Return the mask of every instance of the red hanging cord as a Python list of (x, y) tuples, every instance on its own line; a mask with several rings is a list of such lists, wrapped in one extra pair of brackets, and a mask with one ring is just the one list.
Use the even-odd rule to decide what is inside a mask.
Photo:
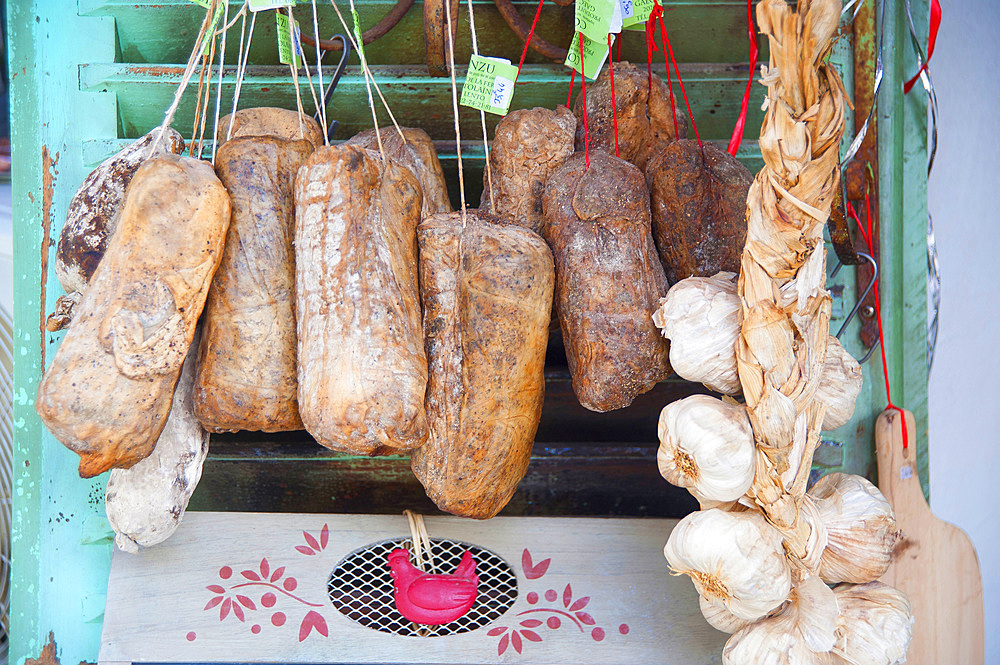
[(517, 74), (515, 78), (515, 84), (522, 68), (534, 31), (540, 16), (544, 0), (539, 0), (535, 15), (532, 23), (519, 61)]
[(646, 45), (647, 59), (648, 81), (648, 92), (651, 92), (652, 82), (651, 60), (653, 51), (657, 50), (655, 43), (655, 17), (658, 11), (662, 13), (662, 9), (657, 2), (646, 23)]
[(617, 54), (617, 58), (620, 63), (621, 60), (621, 54), (622, 40), (621, 38), (623, 33), (619, 32), (616, 36), (617, 41), (618, 39)]
[(583, 33), (579, 33), (580, 57), (580, 61), (583, 112), (584, 132), (585, 160), (586, 169), (589, 169), (589, 132), (587, 118), (586, 83), (583, 42)]
[[(667, 80), (671, 93), (671, 107), (673, 111), (674, 101), (672, 90), (670, 83), (670, 67), (667, 63), (667, 54), (669, 53), (670, 61), (673, 65), (688, 113), (699, 147), (703, 146), (695, 122), (690, 105), (672, 49), (666, 30), (662, 10), (659, 13), (659, 19), (661, 31), (661, 39), (665, 47), (664, 58), (667, 65)], [(675, 133), (675, 137), (679, 136), (677, 129), (676, 114), (674, 115)]]
[(942, 12), (939, 0), (932, 0), (930, 8), (930, 19), (928, 43), (927, 62), (924, 62), (915, 76), (905, 83), (904, 88), (904, 94), (908, 93), (912, 88), (921, 75), (927, 68), (934, 51), (941, 20)]
[(566, 104), (567, 108), (572, 108), (571, 105), (573, 91), (574, 87), (576, 70), (571, 68), (571, 76), (568, 95)]
[(610, 33), (608, 36), (609, 60), (609, 70), (611, 95), (613, 118), (614, 135), (615, 139), (616, 157), (620, 157), (619, 152), (618, 130), (614, 78), (613, 68), (614, 62), (612, 55), (611, 56), (612, 40)]
[(752, 13), (751, 0), (747, 0), (747, 17), (750, 46), (750, 56), (749, 77), (742, 100), (741, 110), (735, 125), (727, 150), (734, 158), (737, 154), (744, 132), (751, 90), (759, 53)]
[[(888, 408), (899, 412), (901, 416), (901, 425), (904, 449), (908, 447), (908, 437), (906, 420), (903, 409), (893, 404), (891, 397), (887, 360), (884, 340), (879, 293), (879, 284), (876, 276), (873, 290), (879, 335), (879, 342), (883, 366), (883, 372)], [(871, 216), (870, 195), (866, 192), (865, 198), (867, 217), (867, 232), (852, 204), (848, 200), (847, 207), (849, 213), (855, 221), (871, 255), (874, 257), (872, 220)]]

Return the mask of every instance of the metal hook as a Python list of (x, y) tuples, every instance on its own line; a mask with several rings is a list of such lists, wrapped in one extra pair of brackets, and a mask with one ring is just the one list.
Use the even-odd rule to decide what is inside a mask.
[[(858, 298), (855, 305), (842, 324), (835, 336), (839, 339), (846, 329), (849, 324), (858, 313), (863, 302), (876, 284), (879, 270), (878, 264), (874, 257), (867, 253), (863, 252), (857, 252), (857, 255), (870, 263), (873, 270), (873, 274), (871, 279)], [(859, 364), (865, 363), (871, 356), (874, 351), (879, 345), (877, 341), (868, 351), (864, 357), (859, 360)], [(835, 277), (844, 264), (839, 261), (837, 266), (831, 274), (831, 278)]]
[[(336, 34), (328, 41), (340, 40), (343, 46), (340, 58), (330, 82), (324, 93), (322, 104), (324, 108), (328, 106), (334, 92), (346, 68), (348, 59), (351, 52), (351, 43), (341, 34)], [(336, 131), (339, 127), (339, 121), (335, 120), (330, 120), (327, 131), (327, 141), (331, 140)], [(317, 75), (323, 58), (328, 51), (326, 50), (321, 50), (317, 64)], [(317, 109), (314, 119), (318, 121), (320, 120), (322, 109)]]

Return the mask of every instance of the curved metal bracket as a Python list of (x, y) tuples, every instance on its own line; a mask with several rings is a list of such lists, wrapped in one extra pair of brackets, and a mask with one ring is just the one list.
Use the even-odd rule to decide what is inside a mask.
[[(509, 26), (518, 36), (523, 43), (527, 40), (530, 29), (530, 25), (520, 14), (514, 6), (511, 0), (494, 0), (496, 7)], [(567, 49), (560, 48), (541, 38), (538, 34), (534, 32), (529, 46), (543, 56), (560, 62), (564, 61), (568, 53)], [(557, 5), (566, 6), (570, 5), (574, 0), (555, 0)]]
[(426, 54), (426, 60), (429, 74), (433, 76), (448, 76), (450, 72), (448, 65), (448, 55), (446, 29), (451, 29), (451, 38), (454, 42), (457, 32), (457, 21), (459, 5), (461, 0), (449, 0), (451, 14), (448, 18), (444, 0), (424, 0), (424, 27)]
[[(363, 45), (367, 45), (382, 37), (396, 26), (414, 4), (415, 0), (398, 0), (396, 5), (374, 26), (362, 34)], [(324, 51), (341, 51), (345, 42), (337, 41), (338, 35), (328, 40), (319, 39), (319, 48)], [(316, 48), (316, 40), (314, 36), (303, 31), (300, 34), (302, 42)]]

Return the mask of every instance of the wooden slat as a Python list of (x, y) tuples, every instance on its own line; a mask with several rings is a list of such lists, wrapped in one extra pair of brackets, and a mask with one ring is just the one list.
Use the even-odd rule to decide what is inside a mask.
[[(181, 65), (146, 66), (115, 63), (95, 63), (80, 65), (81, 90), (117, 93), (119, 118), (125, 137), (139, 137), (160, 123), (183, 73)], [(382, 66), (373, 68), (376, 78), (400, 123), (424, 128), (434, 139), (453, 140), (454, 131), (451, 113), (451, 90), (449, 78), (428, 77), (420, 66)], [(728, 140), (738, 112), (746, 82), (746, 66), (708, 65), (685, 65), (682, 70), (693, 112), (702, 137), (711, 140)], [(568, 82), (564, 68), (554, 65), (534, 65), (524, 67), (512, 108), (551, 107), (565, 102)], [(344, 138), (371, 126), (370, 110), (365, 102), (366, 92), (359, 68), (351, 67), (341, 81), (328, 110), (328, 116), (341, 122), (339, 137)], [(242, 90), (241, 105), (295, 107), (294, 87), (289, 75), (278, 66), (248, 67)], [(194, 123), (195, 89), (181, 101), (174, 124), (184, 131)], [(479, 114), (462, 106), (459, 119), (466, 138), (481, 136)], [(232, 100), (235, 84), (235, 67), (224, 70), (223, 100)], [(306, 81), (300, 77), (300, 91), (304, 108), (310, 115), (315, 109)], [(751, 103), (747, 123), (751, 127), (761, 124), (762, 114), (758, 104)], [(491, 133), (500, 117), (487, 113), (487, 125)], [(389, 123), (389, 117), (380, 111), (380, 123)], [(458, 86), (464, 81), (464, 67), (459, 70)], [(661, 65), (653, 71), (662, 76), (665, 72)]]
[[(120, 61), (150, 63), (186, 62), (205, 11), (187, 0), (146, 1), (110, 0), (80, 0), (80, 13), (89, 16), (113, 16), (116, 24)], [(742, 0), (670, 2), (666, 22), (678, 62), (701, 62), (712, 63), (745, 62), (748, 57), (746, 5)], [(372, 64), (423, 64), (425, 59), (421, 6), (418, 2), (390, 34), (366, 47), (366, 54)], [(507, 25), (490, 0), (474, 0), (474, 7), (479, 47), (482, 53), (518, 61), (523, 45)], [(544, 4), (536, 32), (554, 45), (567, 46), (572, 36), (573, 6), (560, 7), (550, 2)], [(277, 55), (274, 18), (269, 11), (258, 16), (250, 56), (250, 64), (277, 64)], [(356, 3), (363, 28), (371, 27), (395, 5), (395, 0), (362, 0)], [(467, 62), (472, 48), (467, 13), (463, 3), (455, 47), (457, 62)], [(641, 32), (626, 32), (622, 53), (625, 59), (644, 63), (646, 59), (644, 36)], [(319, 0), (318, 15), (321, 34), (326, 37), (344, 30), (327, 0)], [(514, 3), (529, 25), (538, 3), (533, 0), (518, 0)], [(305, 32), (312, 33), (311, 10), (307, 7), (298, 7), (296, 14)], [(234, 62), (238, 49), (232, 36), (227, 41), (227, 57)], [(530, 50), (526, 62), (539, 63), (547, 60)], [(337, 2), (349, 21), (346, 0)], [(243, 3), (231, 0), (231, 14)], [(662, 63), (662, 53), (656, 52), (653, 59)], [(766, 41), (762, 40), (761, 47), (766, 58)], [(240, 34), (238, 24), (233, 35)]]

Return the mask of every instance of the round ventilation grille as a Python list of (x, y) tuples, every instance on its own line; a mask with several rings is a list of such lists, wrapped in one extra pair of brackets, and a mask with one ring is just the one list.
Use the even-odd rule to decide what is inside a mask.
[(395, 607), (393, 595), (393, 581), (389, 571), (387, 555), (397, 548), (410, 549), (411, 541), (406, 538), (375, 543), (350, 554), (341, 561), (331, 575), (328, 585), (328, 593), (334, 607), (344, 615), (362, 625), (379, 631), (413, 637), (435, 637), (466, 632), (488, 625), (504, 614), (513, 604), (517, 597), (517, 579), (511, 567), (495, 553), (477, 546), (445, 539), (431, 539), (432, 554), (435, 574), (448, 574), (453, 572), (459, 563), (464, 552), (468, 550), (476, 562), (476, 571), (479, 577), (478, 593), (475, 603), (464, 616), (451, 623), (434, 626), (418, 625), (404, 618)]

